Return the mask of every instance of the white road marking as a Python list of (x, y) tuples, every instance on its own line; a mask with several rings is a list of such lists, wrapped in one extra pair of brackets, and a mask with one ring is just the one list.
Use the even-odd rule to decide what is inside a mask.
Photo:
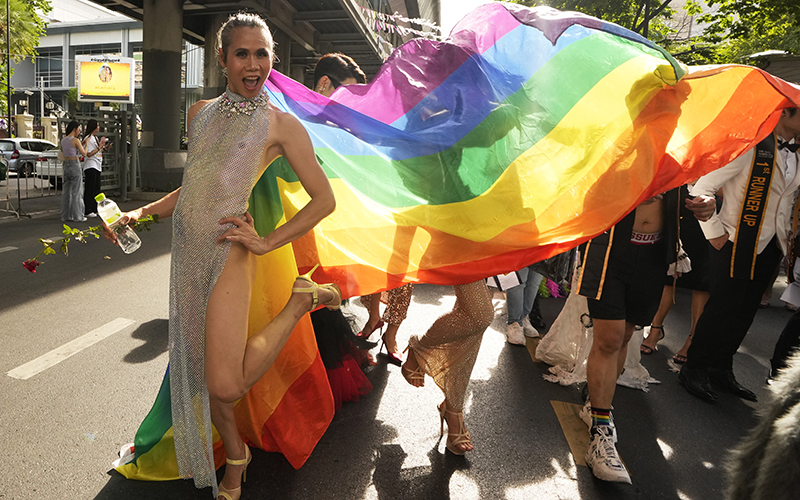
[(18, 247), (9, 246), (7, 247), (0, 247), (0, 253), (19, 249), (18, 248)]
[(35, 359), (12, 370), (6, 374), (11, 377), (22, 380), (26, 380), (55, 365), (75, 354), (135, 323), (133, 319), (118, 318)]

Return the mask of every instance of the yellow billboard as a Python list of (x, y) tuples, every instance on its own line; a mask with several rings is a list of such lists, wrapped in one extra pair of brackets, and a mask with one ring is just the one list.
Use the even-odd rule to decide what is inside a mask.
[(76, 64), (78, 68), (78, 100), (85, 102), (109, 102), (134, 103), (134, 58), (102, 55), (91, 55), (89, 56), (76, 56)]

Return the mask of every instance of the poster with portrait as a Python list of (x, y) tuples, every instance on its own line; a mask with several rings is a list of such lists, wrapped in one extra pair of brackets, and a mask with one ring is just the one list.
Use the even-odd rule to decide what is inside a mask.
[(134, 103), (134, 59), (125, 57), (104, 55), (88, 55), (86, 56), (76, 56), (76, 62), (78, 77), (78, 100), (82, 102), (103, 102)]

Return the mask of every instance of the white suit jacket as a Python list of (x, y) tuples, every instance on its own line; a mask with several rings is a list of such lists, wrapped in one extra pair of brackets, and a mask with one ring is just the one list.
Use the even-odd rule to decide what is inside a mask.
[[(689, 193), (694, 196), (712, 196), (722, 187), (723, 204), (722, 209), (707, 221), (699, 223), (707, 240), (722, 236), (727, 231), (731, 242), (735, 237), (745, 193), (756, 148), (753, 148), (723, 167), (700, 178)], [(787, 183), (784, 171), (783, 155), (776, 150), (776, 160), (769, 195), (759, 238), (757, 253), (761, 253), (776, 234), (784, 256), (788, 250), (788, 233), (791, 228), (790, 223), (793, 207), (800, 181), (800, 172), (795, 173), (794, 178)]]

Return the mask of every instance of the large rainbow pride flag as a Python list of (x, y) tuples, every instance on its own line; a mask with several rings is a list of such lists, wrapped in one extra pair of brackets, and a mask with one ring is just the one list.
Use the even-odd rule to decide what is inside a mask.
[[(623, 28), (581, 14), (495, 3), (482, 6), (460, 21), (447, 41), (412, 40), (396, 50), (369, 85), (341, 87), (330, 100), (273, 71), (267, 83), (273, 103), (300, 119), (311, 136), (318, 157), (335, 190), (337, 210), (293, 245), (259, 258), (259, 278), (253, 292), (251, 331), (257, 331), (285, 304), (295, 272), (322, 263), (315, 280), (338, 282), (346, 296), (365, 294), (411, 282), (458, 284), (517, 269), (569, 249), (609, 228), (645, 199), (717, 169), (753, 146), (773, 130), (782, 109), (800, 104), (800, 88), (745, 65), (685, 68), (661, 48)], [(333, 403), (307, 317), (297, 328), (275, 365), (236, 408), (237, 422), (248, 442), (264, 449), (283, 452), (296, 468), (304, 463), (333, 416)], [(136, 435), (135, 460), (117, 469), (127, 477), (155, 480), (178, 478), (170, 429), (168, 373), (156, 404)], [(309, 199), (287, 162), (281, 158), (270, 165), (252, 193), (250, 210), (262, 235), (294, 215)], [(225, 463), (219, 440), (215, 444), (216, 464)], [(285, 284), (285, 295), (274, 294), (276, 281)]]
[[(685, 67), (658, 46), (625, 28), (577, 13), (565, 13), (546, 7), (528, 8), (514, 4), (485, 4), (462, 19), (445, 42), (416, 39), (395, 50), (370, 84), (341, 87), (328, 99), (273, 71), (267, 83), (273, 103), (302, 120), (335, 191), (338, 209), (293, 246), (298, 264), (303, 271), (319, 261), (323, 266), (314, 278), (338, 282), (347, 296), (369, 293), (408, 282), (459, 284), (518, 269), (566, 250), (606, 230), (644, 200), (722, 166), (755, 145), (775, 127), (782, 108), (800, 104), (800, 89), (751, 66)], [(283, 201), (254, 210), (255, 218), (270, 221), (283, 215), (290, 217), (309, 200), (287, 162), (279, 160), (270, 166), (254, 192), (254, 198)]]

